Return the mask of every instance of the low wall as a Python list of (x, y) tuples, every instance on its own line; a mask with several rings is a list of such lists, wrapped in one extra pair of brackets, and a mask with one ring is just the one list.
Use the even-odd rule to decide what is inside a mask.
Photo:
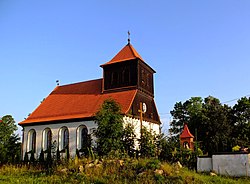
[(217, 173), (222, 175), (237, 176), (250, 176), (249, 161), (249, 154), (228, 154), (226, 155), (214, 155), (212, 156), (212, 160), (213, 170)]
[(216, 154), (212, 155), (212, 159), (211, 157), (198, 157), (197, 160), (197, 171), (200, 172), (206, 172), (213, 171), (220, 175), (239, 176), (250, 176), (250, 154), (243, 154), (239, 153), (235, 154), (236, 153), (230, 154)]
[(212, 158), (210, 157), (198, 157), (197, 160), (197, 171), (200, 172), (210, 172), (212, 169), (213, 171), (212, 166)]

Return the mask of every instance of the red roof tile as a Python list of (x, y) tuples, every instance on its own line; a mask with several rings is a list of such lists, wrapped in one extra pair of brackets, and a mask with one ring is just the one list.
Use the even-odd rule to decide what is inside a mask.
[(35, 110), (27, 119), (19, 123), (19, 125), (25, 125), (25, 124), (42, 122), (60, 120), (66, 120), (80, 118), (86, 118), (93, 117), (98, 110), (106, 99), (111, 98), (118, 102), (121, 106), (121, 110), (123, 114), (126, 114), (129, 110), (137, 91), (138, 90), (130, 90), (118, 92), (108, 93), (102, 93), (102, 89), (101, 87), (102, 83), (102, 79), (88, 81), (72, 84), (61, 86), (57, 86), (51, 93)]
[(139, 59), (143, 61), (142, 57), (141, 57), (131, 44), (127, 44), (126, 46), (122, 48), (114, 58), (108, 62), (100, 66), (103, 66), (111, 64), (120, 62), (129, 60), (138, 58)]
[(186, 123), (184, 126), (184, 128), (180, 136), (180, 138), (191, 138), (189, 137), (194, 138), (194, 137), (190, 132)]

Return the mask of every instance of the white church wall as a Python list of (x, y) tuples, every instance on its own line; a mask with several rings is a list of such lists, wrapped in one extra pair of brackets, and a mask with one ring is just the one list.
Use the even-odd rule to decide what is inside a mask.
[[(125, 127), (128, 124), (130, 124), (134, 126), (134, 131), (136, 132), (134, 132), (136, 136), (136, 139), (139, 139), (141, 134), (140, 129), (140, 119), (132, 118), (133, 117), (124, 116), (123, 118), (124, 124)], [(142, 121), (142, 126), (146, 127), (149, 131), (152, 131), (152, 133), (159, 134), (160, 132), (160, 125), (158, 124), (153, 123), (146, 121)], [(135, 147), (138, 148), (139, 144), (138, 146), (138, 141), (135, 141)]]
[[(24, 133), (23, 140), (23, 155), (24, 157), (24, 153), (29, 151), (28, 148), (29, 147), (28, 142), (28, 132), (33, 129), (36, 131), (36, 146), (35, 157), (38, 158), (42, 148), (43, 142), (42, 137), (43, 132), (46, 128), (50, 128), (52, 133), (52, 144), (55, 140), (57, 144), (57, 147), (60, 141), (59, 130), (63, 127), (67, 127), (69, 132), (69, 150), (71, 155), (74, 156), (76, 152), (76, 149), (77, 129), (80, 125), (84, 125), (88, 128), (88, 133), (93, 133), (93, 131), (97, 128), (97, 124), (93, 121), (82, 121), (80, 122), (58, 123), (52, 124), (35, 125), (29, 126), (25, 126), (24, 128), (23, 135)], [(94, 139), (95, 141), (95, 137), (91, 137)]]
[[(94, 130), (97, 129), (97, 124), (93, 121), (83, 121), (79, 122), (59, 123), (50, 124), (46, 124), (27, 126), (24, 127), (23, 136), (23, 158), (25, 153), (26, 152), (31, 151), (27, 148), (29, 147), (28, 140), (28, 134), (30, 130), (34, 129), (36, 133), (36, 143), (35, 158), (39, 158), (39, 154), (40, 154), (44, 144), (43, 143), (43, 131), (47, 128), (51, 129), (52, 135), (52, 144), (55, 140), (60, 149), (59, 143), (60, 145), (60, 129), (63, 127), (67, 127), (69, 132), (69, 148), (70, 154), (73, 158), (76, 153), (77, 143), (77, 139), (79, 140), (77, 137), (77, 128), (82, 125), (86, 126), (88, 130), (88, 133), (93, 133)], [(135, 129), (136, 138), (140, 138), (140, 120), (135, 118), (127, 117), (129, 116), (123, 116), (124, 126), (129, 123), (133, 125)], [(160, 132), (160, 126), (159, 124), (151, 123), (147, 121), (143, 121), (142, 124), (144, 126), (149, 130), (157, 134), (161, 133)], [(94, 146), (95, 146), (95, 141), (96, 139), (93, 135), (92, 138)], [(138, 144), (136, 144), (137, 149), (138, 148)]]

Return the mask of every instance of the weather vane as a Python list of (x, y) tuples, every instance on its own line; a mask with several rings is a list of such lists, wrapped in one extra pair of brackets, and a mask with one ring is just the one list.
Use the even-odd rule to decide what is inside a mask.
[(130, 32), (128, 30), (128, 44), (130, 44)]

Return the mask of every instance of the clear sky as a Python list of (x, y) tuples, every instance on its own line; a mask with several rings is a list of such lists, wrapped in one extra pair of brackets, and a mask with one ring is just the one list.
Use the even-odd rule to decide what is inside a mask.
[(102, 70), (99, 66), (108, 61), (122, 48), (127, 44), (127, 30), (131, 32), (131, 43), (146, 62), (157, 72), (154, 79), (155, 87), (155, 99), (164, 128), (168, 128), (170, 117), (169, 113), (176, 102), (184, 101), (194, 96), (206, 97), (212, 95), (224, 102), (250, 94), (250, 0), (209, 0), (205, 1), (197, 0), (129, 0), (89, 1), (77, 0), (71, 1), (67, 0), (43, 0), (39, 1), (29, 0), (0, 0), (0, 7), (0, 116), (11, 114), (17, 122), (21, 121), (39, 105), (42, 100), (56, 87), (56, 79), (60, 80), (60, 85), (100, 78), (102, 77)]

